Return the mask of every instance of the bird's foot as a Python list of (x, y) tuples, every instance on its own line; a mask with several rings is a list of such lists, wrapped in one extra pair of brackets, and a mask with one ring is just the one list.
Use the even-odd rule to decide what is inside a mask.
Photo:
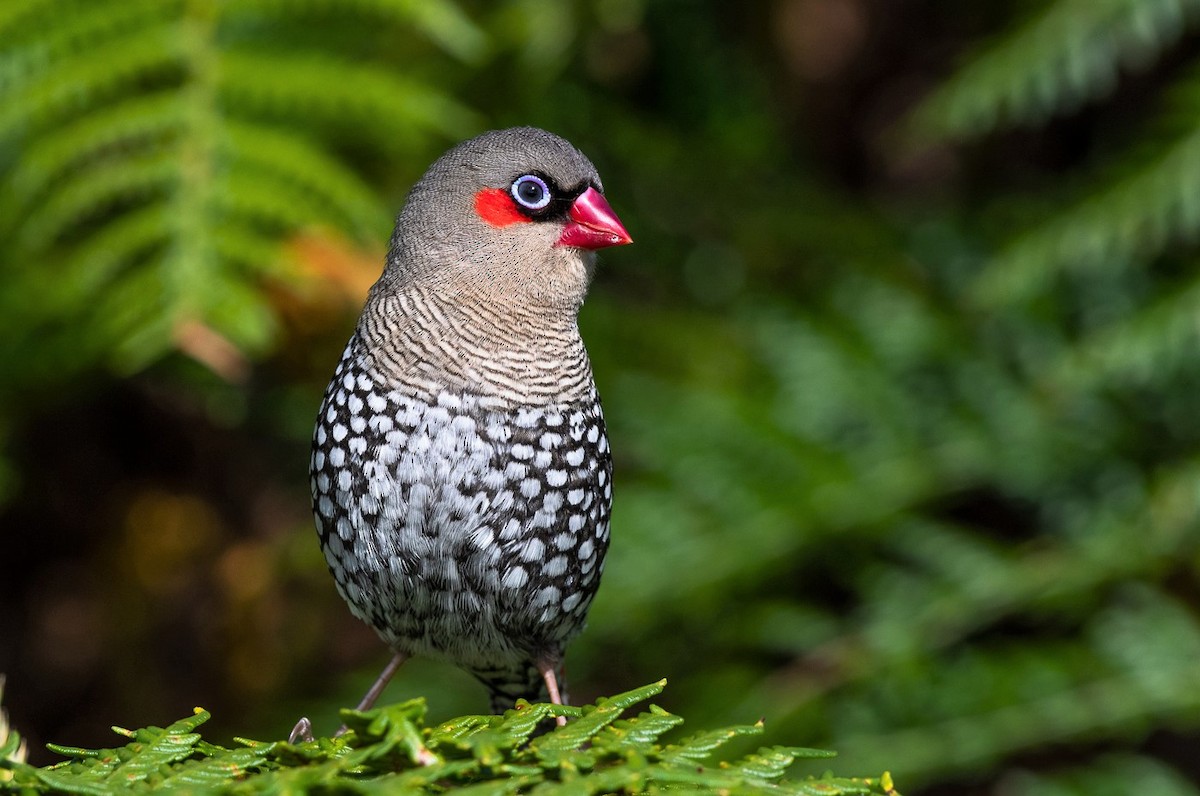
[(291, 731), (288, 737), (288, 742), (294, 744), (300, 742), (310, 742), (314, 740), (313, 729), (311, 721), (306, 717), (301, 717)]

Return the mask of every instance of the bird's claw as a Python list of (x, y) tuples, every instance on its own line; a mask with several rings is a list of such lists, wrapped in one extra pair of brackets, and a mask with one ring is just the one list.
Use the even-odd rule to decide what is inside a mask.
[(313, 733), (313, 727), (311, 721), (306, 717), (301, 717), (291, 731), (288, 737), (288, 742), (294, 744), (301, 742), (310, 742), (315, 740)]

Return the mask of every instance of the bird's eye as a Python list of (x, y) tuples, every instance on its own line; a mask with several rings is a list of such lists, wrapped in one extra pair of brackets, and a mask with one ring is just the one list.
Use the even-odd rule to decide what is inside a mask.
[(529, 210), (539, 210), (544, 208), (551, 202), (551, 193), (545, 182), (540, 178), (534, 175), (524, 175), (515, 180), (511, 187), (511, 194), (518, 203)]

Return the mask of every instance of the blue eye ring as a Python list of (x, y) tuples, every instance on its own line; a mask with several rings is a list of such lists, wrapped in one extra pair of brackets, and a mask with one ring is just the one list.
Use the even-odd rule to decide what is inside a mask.
[(543, 209), (548, 206), (552, 198), (551, 192), (545, 181), (533, 174), (528, 174), (517, 178), (512, 184), (510, 192), (515, 201), (523, 207), (534, 211)]

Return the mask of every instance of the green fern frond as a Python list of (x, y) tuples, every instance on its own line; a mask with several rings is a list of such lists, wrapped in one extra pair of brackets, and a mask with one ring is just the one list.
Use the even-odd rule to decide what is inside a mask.
[(118, 158), (108, 158), (78, 172), (71, 181), (52, 193), (26, 217), (18, 241), (22, 249), (30, 251), (43, 250), (64, 239), (69, 240), (83, 223), (108, 211), (120, 203), (141, 201), (153, 196), (164, 197), (181, 182), (178, 157), (171, 151), (151, 151)]
[[(270, 306), (263, 302), (260, 288), (256, 281), (239, 279), (232, 275), (225, 278), (228, 286), (206, 305), (205, 321), (239, 343), (247, 354), (256, 354), (265, 351), (277, 331), (278, 321)], [(261, 263), (254, 263), (256, 270), (260, 267)]]
[[(381, 240), (393, 214), (343, 153), (365, 150), (386, 161), (427, 149), (430, 138), (465, 136), (481, 124), (477, 116), (438, 88), (407, 75), (403, 68), (341, 52), (269, 39), (271, 16), (315, 15), (328, 25), (359, 25), (344, 16), (344, 5), (323, 0), (258, 0), (234, 5), (146, 0), (27, 0), (6, 5), (0, 17), (0, 176), (12, 187), (2, 202), (10, 283), (63, 284), (57, 300), (27, 311), (43, 314), (23, 321), (25, 328), (51, 327), (65, 320), (97, 324), (90, 341), (107, 341), (120, 368), (134, 367), (170, 350), (170, 331), (186, 318), (207, 323), (246, 351), (262, 351), (275, 325), (262, 278), (294, 278), (278, 244), (305, 227), (328, 225), (357, 240)], [(488, 43), (479, 28), (450, 0), (420, 3), (403, 0), (356, 0), (365, 18), (386, 22), (390, 35), (424, 37), (454, 57), (469, 61), (482, 57)], [(102, 286), (108, 317), (87, 306), (90, 292)]]
[(262, 125), (230, 120), (225, 129), (224, 143), (228, 146), (229, 169), (235, 173), (244, 170), (250, 179), (256, 179), (258, 175), (270, 175), (291, 188), (294, 196), (304, 196), (321, 209), (321, 218), (352, 232), (357, 240), (376, 241), (385, 237), (391, 222), (390, 215), (381, 211), (378, 199), (368, 185), (349, 169), (315, 145), (297, 135)]
[(919, 139), (926, 142), (977, 135), (1003, 125), (1037, 123), (1053, 115), (1064, 113), (1113, 89), (1122, 68), (1145, 67), (1200, 19), (1200, 3), (1195, 0), (1058, 0), (968, 63), (921, 105), (911, 121)]
[(1195, 186), (1200, 183), (1200, 129), (1194, 129), (1164, 148), (1150, 163), (1101, 190), (1091, 193), (1075, 206), (1053, 216), (1048, 222), (1019, 236), (994, 259), (979, 279), (974, 291), (977, 301), (989, 306), (1024, 300), (1046, 289), (1064, 271), (1124, 267), (1160, 253), (1167, 244), (1200, 232), (1200, 195)]
[(183, 0), (130, 0), (115, 7), (102, 3), (80, 5), (26, 29), (8, 31), (6, 41), (10, 49), (0, 66), (0, 86), (14, 87), (44, 74), (56, 64), (97, 40), (116, 39), (144, 28), (150, 23), (167, 24), (178, 15)]
[(63, 258), (59, 277), (63, 287), (61, 294), (67, 302), (86, 301), (97, 294), (112, 278), (128, 265), (142, 261), (143, 255), (162, 249), (171, 238), (175, 221), (171, 208), (164, 204), (157, 203), (123, 214), (73, 250), (70, 255)]
[(861, 618), (859, 633), (869, 649), (944, 648), (965, 638), (999, 618), (1020, 611), (1051, 614), (1068, 605), (1076, 605), (1118, 582), (1153, 579), (1200, 540), (1200, 530), (1193, 521), (1200, 509), (1200, 461), (1186, 461), (1161, 473), (1142, 490), (1129, 496), (1116, 492), (1079, 510), (1062, 531), (1062, 538), (1043, 541), (1037, 548), (1017, 554), (981, 540), (974, 530), (913, 520), (892, 529), (886, 542), (903, 566), (875, 568), (863, 583), (868, 608)]
[[(1054, 645), (1044, 641), (1037, 650), (1018, 644), (980, 648), (940, 662), (938, 698), (914, 683), (890, 682), (887, 695), (871, 692), (859, 696), (864, 703), (878, 704), (887, 715), (867, 711), (857, 719), (865, 726), (862, 736), (843, 736), (842, 746), (849, 754), (903, 759), (915, 769), (942, 772), (976, 769), (1023, 749), (1038, 748), (1088, 737), (1124, 737), (1158, 717), (1194, 717), (1200, 710), (1200, 697), (1188, 686), (1200, 673), (1194, 654), (1200, 637), (1195, 618), (1160, 594), (1140, 595), (1117, 591), (1087, 628), (1092, 638)], [(883, 723), (897, 729), (877, 734), (868, 725)], [(951, 750), (937, 740), (949, 737), (960, 739)]]
[[(308, 792), (315, 789), (349, 793), (445, 793), (502, 794), (524, 792), (555, 794), (650, 792), (666, 788), (701, 794), (822, 794), (826, 796), (857, 794), (896, 794), (890, 776), (853, 779), (832, 776), (787, 780), (784, 776), (796, 760), (831, 758), (829, 752), (774, 746), (729, 762), (712, 763), (711, 752), (742, 731), (708, 733), (685, 754), (656, 743), (659, 734), (682, 720), (654, 706), (634, 718), (617, 719), (624, 710), (662, 690), (661, 682), (579, 708), (522, 703), (502, 716), (468, 716), (427, 728), (423, 699), (364, 712), (343, 711), (350, 732), (344, 736), (296, 745), (239, 740), (240, 748), (228, 749), (203, 741), (195, 730), (210, 717), (204, 710), (162, 729), (114, 730), (130, 740), (123, 748), (94, 750), (52, 745), (51, 750), (70, 759), (53, 767), (36, 768), (17, 761), (0, 762), (12, 775), (12, 785), (26, 793), (59, 792), (105, 794), (128, 790), (158, 792), (216, 787), (238, 793)], [(530, 741), (528, 737), (554, 715), (566, 712), (577, 718)], [(761, 724), (748, 729), (761, 734)]]
[(70, 118), (111, 101), (144, 80), (154, 77), (166, 78), (179, 73), (185, 50), (178, 23), (159, 23), (156, 19), (153, 25), (70, 54), (25, 85), (4, 86), (0, 98), (0, 142), (10, 141), (17, 134), (29, 135), (32, 131), (54, 126), (57, 121)]
[(650, 705), (648, 711), (638, 715), (636, 721), (618, 719), (611, 725), (616, 732), (605, 736), (607, 738), (621, 737), (626, 738), (635, 743), (647, 744), (658, 739), (662, 735), (678, 726), (683, 722), (682, 718), (672, 715), (656, 705)]
[(147, 143), (164, 141), (179, 133), (184, 119), (184, 107), (178, 94), (173, 91), (130, 98), (74, 120), (31, 141), (13, 170), (10, 184), (16, 206), (12, 212), (21, 213), (28, 204), (41, 198), (48, 188), (90, 162), (109, 154), (141, 148)]
[[(418, 29), (448, 52), (469, 63), (478, 63), (487, 51), (488, 41), (483, 31), (455, 6), (447, 2), (421, 2), (417, 0), (387, 0), (381, 4), (399, 9)], [(373, 4), (382, 0), (373, 0)]]
[(291, 20), (304, 15), (344, 16), (351, 15), (363, 20), (374, 20), (403, 27), (411, 27), (457, 58), (468, 63), (477, 63), (487, 51), (489, 44), (487, 37), (480, 27), (455, 5), (445, 0), (244, 0), (240, 9), (265, 11)]
[(245, 164), (238, 170), (229, 172), (219, 179), (212, 205), (217, 212), (248, 221), (266, 230), (282, 231), (307, 227), (327, 219), (332, 222), (327, 204), (321, 201), (321, 197), (309, 195), (297, 189), (295, 181), (286, 179), (276, 173), (249, 168)]
[(1053, 366), (1048, 378), (1049, 383), (1076, 391), (1095, 389), (1099, 385), (1115, 382), (1129, 383), (1142, 387), (1169, 384), (1181, 374), (1195, 367), (1200, 346), (1200, 280), (1192, 280), (1185, 285), (1173, 289), (1169, 295), (1141, 309), (1132, 316), (1095, 332), (1071, 349)]
[(255, 275), (286, 282), (294, 277), (290, 258), (281, 250), (276, 239), (263, 230), (244, 223), (245, 219), (225, 221), (214, 233), (214, 249), (235, 270), (249, 277)]
[(401, 142), (419, 132), (432, 131), (459, 138), (479, 125), (479, 118), (444, 93), (425, 84), (379, 68), (313, 54), (293, 55), (245, 51), (225, 52), (220, 59), (218, 85), (222, 96), (233, 106), (256, 113), (285, 118), (301, 109), (310, 124), (315, 120), (327, 123), (362, 125), (364, 134), (372, 135), (375, 144), (386, 151), (394, 149), (396, 144), (392, 137), (399, 136)]
[(108, 287), (88, 313), (79, 318), (92, 330), (90, 344), (110, 352), (110, 363), (120, 372), (134, 372), (169, 351), (173, 344), (172, 333), (180, 315), (179, 308), (173, 304), (166, 310), (161, 306), (165, 291), (161, 271), (175, 266), (178, 258), (165, 254), (155, 262), (155, 268), (135, 268)]
[(0, 35), (7, 38), (11, 37), (24, 26), (28, 26), (31, 20), (36, 20), (39, 13), (45, 11), (55, 4), (58, 0), (13, 0), (0, 6)]

